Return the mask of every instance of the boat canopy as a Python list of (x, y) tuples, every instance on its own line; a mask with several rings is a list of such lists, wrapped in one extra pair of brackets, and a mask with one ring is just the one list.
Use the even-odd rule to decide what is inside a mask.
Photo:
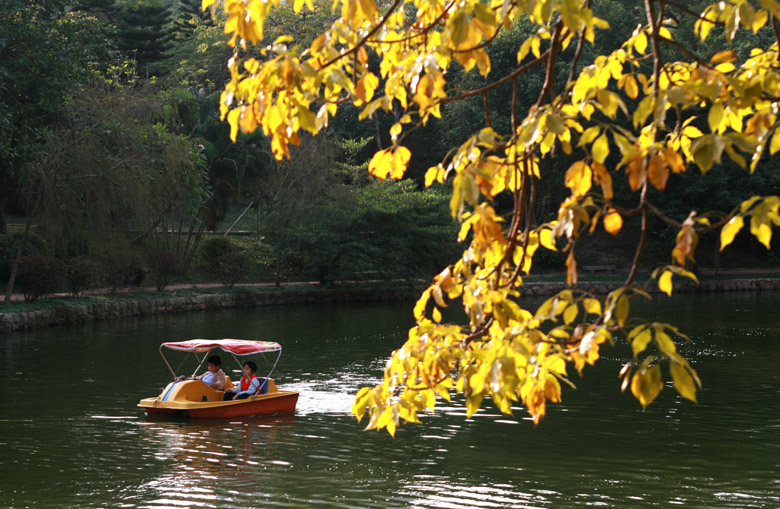
[[(220, 349), (231, 354), (240, 367), (243, 362), (236, 356), (246, 356), (260, 353), (260, 356), (270, 369), (267, 377), (270, 377), (278, 362), (282, 351), (281, 345), (275, 342), (234, 339), (192, 339), (184, 341), (161, 343), (159, 350), (164, 361), (174, 378), (177, 378), (176, 370), (172, 367), (165, 355), (164, 348), (182, 352), (192, 353), (198, 361), (198, 365), (190, 376), (194, 377), (206, 360), (208, 352), (214, 349)], [(273, 362), (269, 361), (265, 354), (276, 354), (270, 356)], [(183, 366), (184, 358), (178, 368)]]
[(283, 349), (279, 343), (264, 341), (258, 341), (235, 339), (194, 339), (184, 341), (163, 343), (161, 346), (174, 350), (188, 352), (206, 352), (218, 348), (235, 355), (248, 355), (262, 353), (280, 352)]

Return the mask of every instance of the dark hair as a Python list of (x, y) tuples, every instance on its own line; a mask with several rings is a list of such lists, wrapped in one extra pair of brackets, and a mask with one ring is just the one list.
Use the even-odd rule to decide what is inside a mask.
[(221, 366), (221, 359), (219, 355), (212, 355), (207, 359), (207, 363), (210, 363), (215, 365), (219, 367)]
[(253, 373), (255, 373), (257, 369), (257, 365), (252, 361), (246, 361), (244, 364), (244, 366), (248, 366), (252, 372)]

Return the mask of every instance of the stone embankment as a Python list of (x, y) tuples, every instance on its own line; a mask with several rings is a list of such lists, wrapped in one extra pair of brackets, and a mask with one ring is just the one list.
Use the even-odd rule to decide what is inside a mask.
[[(292, 305), (330, 303), (356, 303), (410, 301), (418, 298), (424, 287), (417, 286), (404, 286), (396, 288), (343, 288), (329, 289), (311, 288), (281, 291), (268, 289), (222, 294), (209, 294), (130, 301), (99, 301), (80, 306), (64, 305), (42, 310), (11, 313), (0, 313), (0, 332), (7, 332), (56, 325), (78, 324), (93, 321), (106, 320), (166, 313), (257, 307), (279, 305)], [(689, 283), (675, 284), (674, 293), (691, 293), (747, 291), (780, 291), (780, 279), (768, 278), (752, 278), (705, 281), (698, 284)], [(554, 294), (566, 288), (564, 283), (527, 282), (523, 287), (523, 297), (542, 297)], [(599, 282), (582, 282), (576, 287), (581, 290), (603, 295), (615, 288), (615, 283)], [(658, 287), (654, 286), (647, 291), (658, 293)]]
[(0, 332), (5, 332), (57, 325), (77, 324), (95, 321), (168, 313), (244, 308), (279, 305), (300, 305), (326, 303), (339, 303), (408, 301), (417, 298), (425, 288), (420, 286), (404, 286), (396, 288), (340, 288), (332, 289), (316, 288), (275, 290), (269, 289), (221, 294), (208, 294), (140, 300), (108, 301), (91, 302), (80, 306), (68, 305), (56, 306), (52, 308), (32, 311), (11, 313), (0, 313)]

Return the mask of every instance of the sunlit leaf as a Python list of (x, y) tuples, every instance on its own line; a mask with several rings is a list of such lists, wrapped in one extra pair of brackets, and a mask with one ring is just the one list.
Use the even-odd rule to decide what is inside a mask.
[(664, 271), (658, 280), (658, 288), (669, 296), (673, 295), (672, 294), (673, 286), (672, 281), (673, 273), (670, 271)]
[(644, 366), (634, 374), (631, 384), (632, 393), (639, 401), (641, 405), (645, 408), (655, 399), (663, 387), (660, 368), (659, 366)]
[(652, 333), (650, 329), (646, 328), (640, 332), (631, 342), (632, 351), (635, 359), (639, 354), (645, 350), (652, 339)]
[(670, 365), (670, 370), (674, 385), (679, 394), (690, 401), (697, 402), (696, 395), (697, 389), (693, 378), (683, 366), (673, 362)]
[(609, 154), (609, 146), (607, 137), (605, 132), (595, 140), (592, 147), (592, 155), (594, 160), (599, 163), (604, 163), (606, 159)]
[(588, 165), (581, 161), (575, 161), (567, 171), (565, 175), (565, 185), (571, 189), (573, 195), (578, 196), (584, 196), (590, 190), (592, 183), (592, 170)]
[(721, 230), (720, 237), (720, 242), (721, 244), (720, 249), (721, 251), (727, 246), (732, 243), (735, 237), (744, 225), (744, 220), (741, 214), (733, 217), (730, 221), (726, 223)]
[(592, 298), (588, 298), (583, 301), (583, 305), (586, 312), (591, 314), (600, 315), (602, 311), (601, 310), (601, 304), (599, 300)]
[(622, 228), (623, 224), (622, 216), (614, 209), (610, 209), (603, 219), (604, 227), (606, 231), (612, 235), (617, 235)]

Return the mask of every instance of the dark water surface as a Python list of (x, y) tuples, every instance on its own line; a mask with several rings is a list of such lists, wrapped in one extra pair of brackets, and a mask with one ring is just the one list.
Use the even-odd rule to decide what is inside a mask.
[[(617, 372), (630, 355), (628, 348), (604, 348), (599, 367), (586, 369), (576, 391), (564, 388), (564, 404), (552, 405), (544, 422), (536, 429), (520, 408), (514, 418), (501, 415), (488, 402), (471, 421), (459, 405), (450, 404), (424, 419), (424, 425), (405, 425), (393, 440), (386, 433), (364, 432), (349, 414), (354, 393), (362, 386), (378, 382), (387, 354), (401, 344), (411, 323), (411, 304), (368, 307), (326, 306), (267, 308), (153, 317), (0, 336), (0, 507), (416, 507), (459, 508), (605, 506), (780, 507), (780, 295), (766, 293), (658, 299), (645, 307), (646, 317), (679, 325), (694, 341), (681, 347), (704, 381), (698, 406), (680, 398), (669, 384), (646, 412), (632, 397), (620, 393)], [(221, 421), (150, 420), (136, 405), (139, 399), (154, 395), (170, 376), (157, 351), (160, 342), (193, 338), (233, 337), (279, 341), (285, 348), (275, 379), (280, 386), (301, 391), (297, 414)]]

